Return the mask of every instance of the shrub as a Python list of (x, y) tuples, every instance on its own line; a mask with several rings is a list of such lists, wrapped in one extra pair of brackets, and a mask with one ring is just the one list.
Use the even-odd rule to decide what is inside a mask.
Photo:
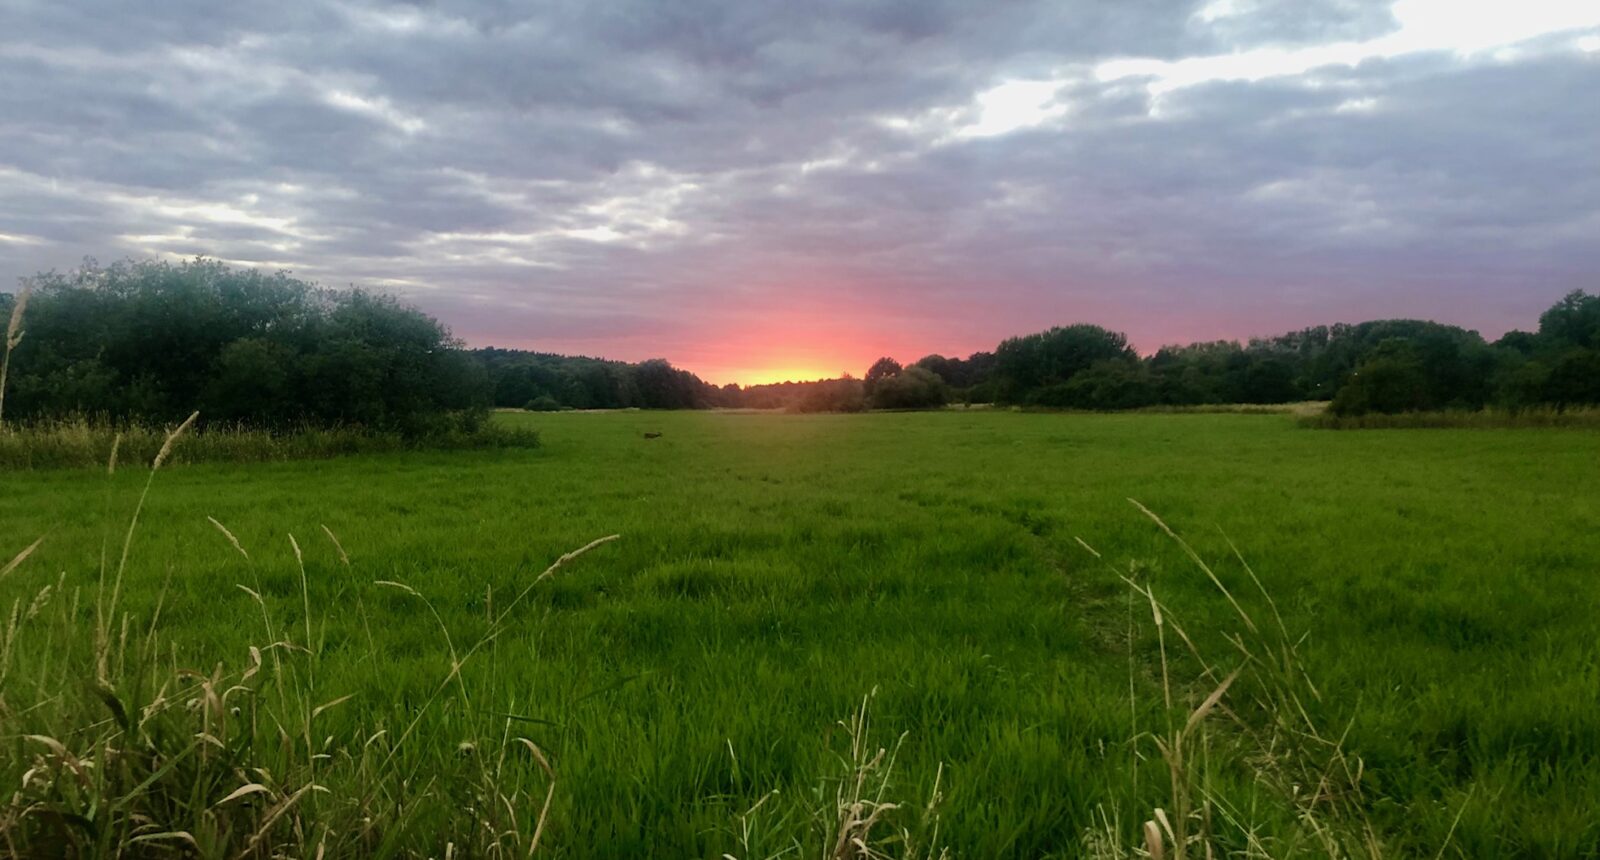
[(1389, 414), (1427, 410), (1435, 405), (1420, 361), (1407, 351), (1398, 350), (1377, 356), (1363, 362), (1339, 390), (1328, 409), (1332, 414), (1342, 416), (1362, 415), (1373, 412)]
[(1037, 391), (1030, 397), (1031, 404), (1043, 406), (1096, 410), (1116, 410), (1140, 408), (1158, 402), (1157, 389), (1147, 369), (1133, 360), (1115, 359), (1098, 362), (1067, 381), (1048, 386)]
[(1543, 400), (1560, 408), (1600, 403), (1600, 349), (1574, 348), (1565, 351), (1551, 361), (1543, 386)]
[(948, 399), (948, 388), (936, 374), (922, 367), (912, 366), (892, 375), (879, 379), (871, 392), (871, 404), (874, 408), (887, 409), (915, 409), (934, 408), (944, 405)]
[(867, 404), (863, 381), (848, 378), (833, 380), (818, 381), (807, 386), (803, 395), (791, 405), (790, 410), (805, 413), (828, 412), (860, 412), (866, 410)]

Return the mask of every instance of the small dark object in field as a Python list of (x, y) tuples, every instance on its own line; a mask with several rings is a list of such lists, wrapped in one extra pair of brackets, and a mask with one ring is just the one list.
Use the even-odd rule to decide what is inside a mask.
[(646, 432), (642, 435), (647, 439), (651, 439), (660, 438), (663, 434), (660, 432)]

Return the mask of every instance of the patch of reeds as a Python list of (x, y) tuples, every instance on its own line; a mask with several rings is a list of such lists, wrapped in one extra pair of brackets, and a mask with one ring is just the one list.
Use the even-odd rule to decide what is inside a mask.
[[(1129, 748), (1135, 787), (1141, 762), (1159, 762), (1157, 781), (1166, 800), (1150, 809), (1129, 808), (1132, 801), (1101, 806), (1101, 826), (1085, 834), (1085, 853), (1096, 858), (1150, 857), (1157, 860), (1235, 856), (1259, 858), (1379, 858), (1385, 845), (1369, 821), (1362, 792), (1364, 764), (1344, 743), (1350, 726), (1327, 726), (1323, 720), (1322, 694), (1313, 681), (1300, 650), (1304, 637), (1291, 634), (1269, 592), (1235, 548), (1233, 554), (1247, 575), (1253, 595), (1236, 595), (1190, 544), (1144, 505), (1128, 500), (1179, 546), (1228, 603), (1240, 626), (1221, 637), (1229, 646), (1225, 653), (1206, 654), (1135, 566), (1126, 572), (1106, 564), (1129, 589), (1129, 632), (1130, 710), (1135, 720), (1148, 710), (1137, 703), (1134, 612), (1148, 612), (1159, 659), (1159, 719), (1141, 731), (1136, 721)], [(1237, 786), (1254, 782), (1268, 805), (1242, 804)], [(1199, 670), (1187, 684), (1173, 676), (1180, 664)], [(1102, 555), (1080, 539), (1081, 547), (1103, 562)]]
[[(878, 690), (872, 689), (849, 719), (838, 722), (846, 749), (833, 751), (838, 772), (823, 778), (812, 794), (795, 805), (778, 802), (780, 791), (773, 790), (737, 816), (732, 833), (738, 852), (723, 854), (725, 860), (771, 860), (791, 856), (817, 856), (827, 860), (947, 860), (950, 853), (939, 844), (939, 822), (943, 765), (937, 772), (926, 802), (907, 801), (899, 796), (894, 772), (907, 734), (903, 733), (889, 746), (880, 746), (872, 737), (871, 702)], [(795, 838), (794, 832), (806, 833), (809, 842)], [(806, 818), (803, 828), (794, 818)]]
[(1302, 401), (1298, 402), (1267, 404), (1215, 404), (1161, 405), (1145, 407), (1134, 411), (1156, 414), (1286, 414), (1298, 416), (1314, 416), (1322, 414), (1328, 406), (1327, 401)]
[[(372, 431), (357, 427), (307, 428), (278, 433), (241, 426), (206, 426), (187, 435), (184, 444), (170, 456), (172, 465), (218, 462), (239, 463), (316, 459), (421, 450), (537, 449), (541, 440), (536, 430), (487, 421), (475, 429), (447, 429), (419, 435)], [(78, 418), (0, 429), (0, 471), (63, 468), (93, 468), (105, 463), (113, 447), (118, 448), (125, 463), (150, 463), (166, 437), (166, 431), (142, 425), (117, 425)]]
[(1514, 410), (1495, 409), (1471, 410), (1457, 410), (1387, 414), (1374, 413), (1342, 416), (1326, 413), (1301, 417), (1301, 426), (1313, 429), (1340, 430), (1562, 428), (1573, 429), (1600, 429), (1600, 407), (1563, 408), (1537, 407)]
[(1310, 417), (1322, 414), (1329, 404), (1324, 401), (1302, 401), (1288, 403), (1264, 404), (1224, 403), (1208, 404), (1187, 404), (1183, 405), (1163, 404), (1124, 409), (1088, 409), (1030, 405), (1015, 405), (1008, 407), (1011, 411), (1031, 413), (1054, 413), (1096, 415), (1119, 414), (1223, 414), (1284, 415)]

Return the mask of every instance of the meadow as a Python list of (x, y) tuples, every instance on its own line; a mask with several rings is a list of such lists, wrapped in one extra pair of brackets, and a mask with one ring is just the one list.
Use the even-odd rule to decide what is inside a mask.
[[(311, 856), (797, 857), (1358, 856), (1579, 857), (1600, 854), (1600, 578), (1600, 433), (1587, 428), (1312, 431), (1285, 414), (1049, 414), (955, 411), (850, 415), (625, 412), (498, 415), (495, 420), (539, 431), (539, 449), (387, 453), (318, 461), (168, 466), (155, 474), (134, 530), (128, 525), (151, 472), (143, 467), (0, 472), (0, 565), (42, 535), (38, 548), (0, 576), (0, 850)], [(562, 554), (617, 534), (549, 572)]]

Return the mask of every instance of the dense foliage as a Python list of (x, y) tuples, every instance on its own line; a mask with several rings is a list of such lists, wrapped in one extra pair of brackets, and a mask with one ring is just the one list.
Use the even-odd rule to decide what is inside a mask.
[[(1600, 298), (1577, 290), (1542, 315), (1537, 333), (1511, 332), (1491, 345), (1476, 332), (1424, 320), (1384, 320), (1308, 328), (1276, 337), (1164, 347), (1147, 357), (1137, 355), (1122, 334), (1082, 323), (1003, 341), (994, 353), (977, 353), (965, 361), (932, 354), (904, 370), (891, 358), (880, 359), (868, 373), (869, 398), (874, 406), (900, 408), (908, 404), (883, 402), (869, 395), (918, 369), (930, 372), (945, 385), (945, 398), (1028, 406), (1100, 410), (1216, 404), (1272, 404), (1329, 399), (1334, 415), (1392, 414), (1437, 410), (1476, 410), (1491, 406), (1511, 411), (1546, 406), (1563, 409), (1600, 403)], [(930, 397), (922, 406), (945, 401)]]
[(634, 364), (609, 360), (486, 347), (470, 353), (488, 373), (495, 407), (551, 411), (564, 408), (581, 409), (649, 408), (658, 409), (688, 409), (732, 405), (724, 391), (660, 358)]
[(1004, 340), (997, 349), (995, 374), (1001, 399), (1011, 402), (1029, 400), (1049, 405), (1068, 405), (1060, 401), (1070, 399), (1064, 389), (1075, 377), (1102, 362), (1113, 361), (1134, 361), (1137, 357), (1124, 335), (1089, 324), (1078, 324), (1066, 327), (1055, 327), (1045, 332)]
[[(1545, 313), (1536, 332), (1512, 332), (1490, 345), (1475, 331), (1422, 320), (1385, 320), (1312, 327), (1274, 337), (1168, 346), (1141, 357), (1122, 333), (1085, 323), (1012, 338), (964, 359), (932, 354), (906, 366), (887, 356), (876, 361), (863, 377), (720, 388), (660, 358), (637, 363), (495, 348), (462, 351), (438, 322), (389, 298), (356, 290), (330, 291), (290, 278), (198, 260), (185, 263), (131, 262), (33, 278), (34, 297), (13, 362), (5, 414), (25, 421), (87, 413), (134, 421), (174, 421), (197, 407), (208, 419), (266, 427), (354, 425), (404, 433), (477, 423), (488, 405), (532, 410), (753, 408), (804, 411), (935, 408), (951, 401), (1094, 410), (1326, 400), (1337, 417), (1447, 410), (1566, 408), (1600, 404), (1600, 296), (1573, 291)], [(0, 320), (8, 316), (15, 298), (0, 294)]]
[[(11, 360), (6, 417), (30, 422), (81, 415), (134, 423), (176, 422), (197, 408), (207, 422), (280, 429), (345, 426), (412, 435), (475, 427), (487, 413), (487, 386), (481, 368), (469, 359), (440, 323), (392, 298), (357, 290), (325, 290), (286, 275), (232, 268), (216, 261), (196, 260), (174, 264), (162, 261), (122, 262), (106, 267), (90, 264), (66, 274), (48, 273), (33, 278), (21, 338)], [(0, 297), (0, 313), (8, 314), (14, 297)]]

